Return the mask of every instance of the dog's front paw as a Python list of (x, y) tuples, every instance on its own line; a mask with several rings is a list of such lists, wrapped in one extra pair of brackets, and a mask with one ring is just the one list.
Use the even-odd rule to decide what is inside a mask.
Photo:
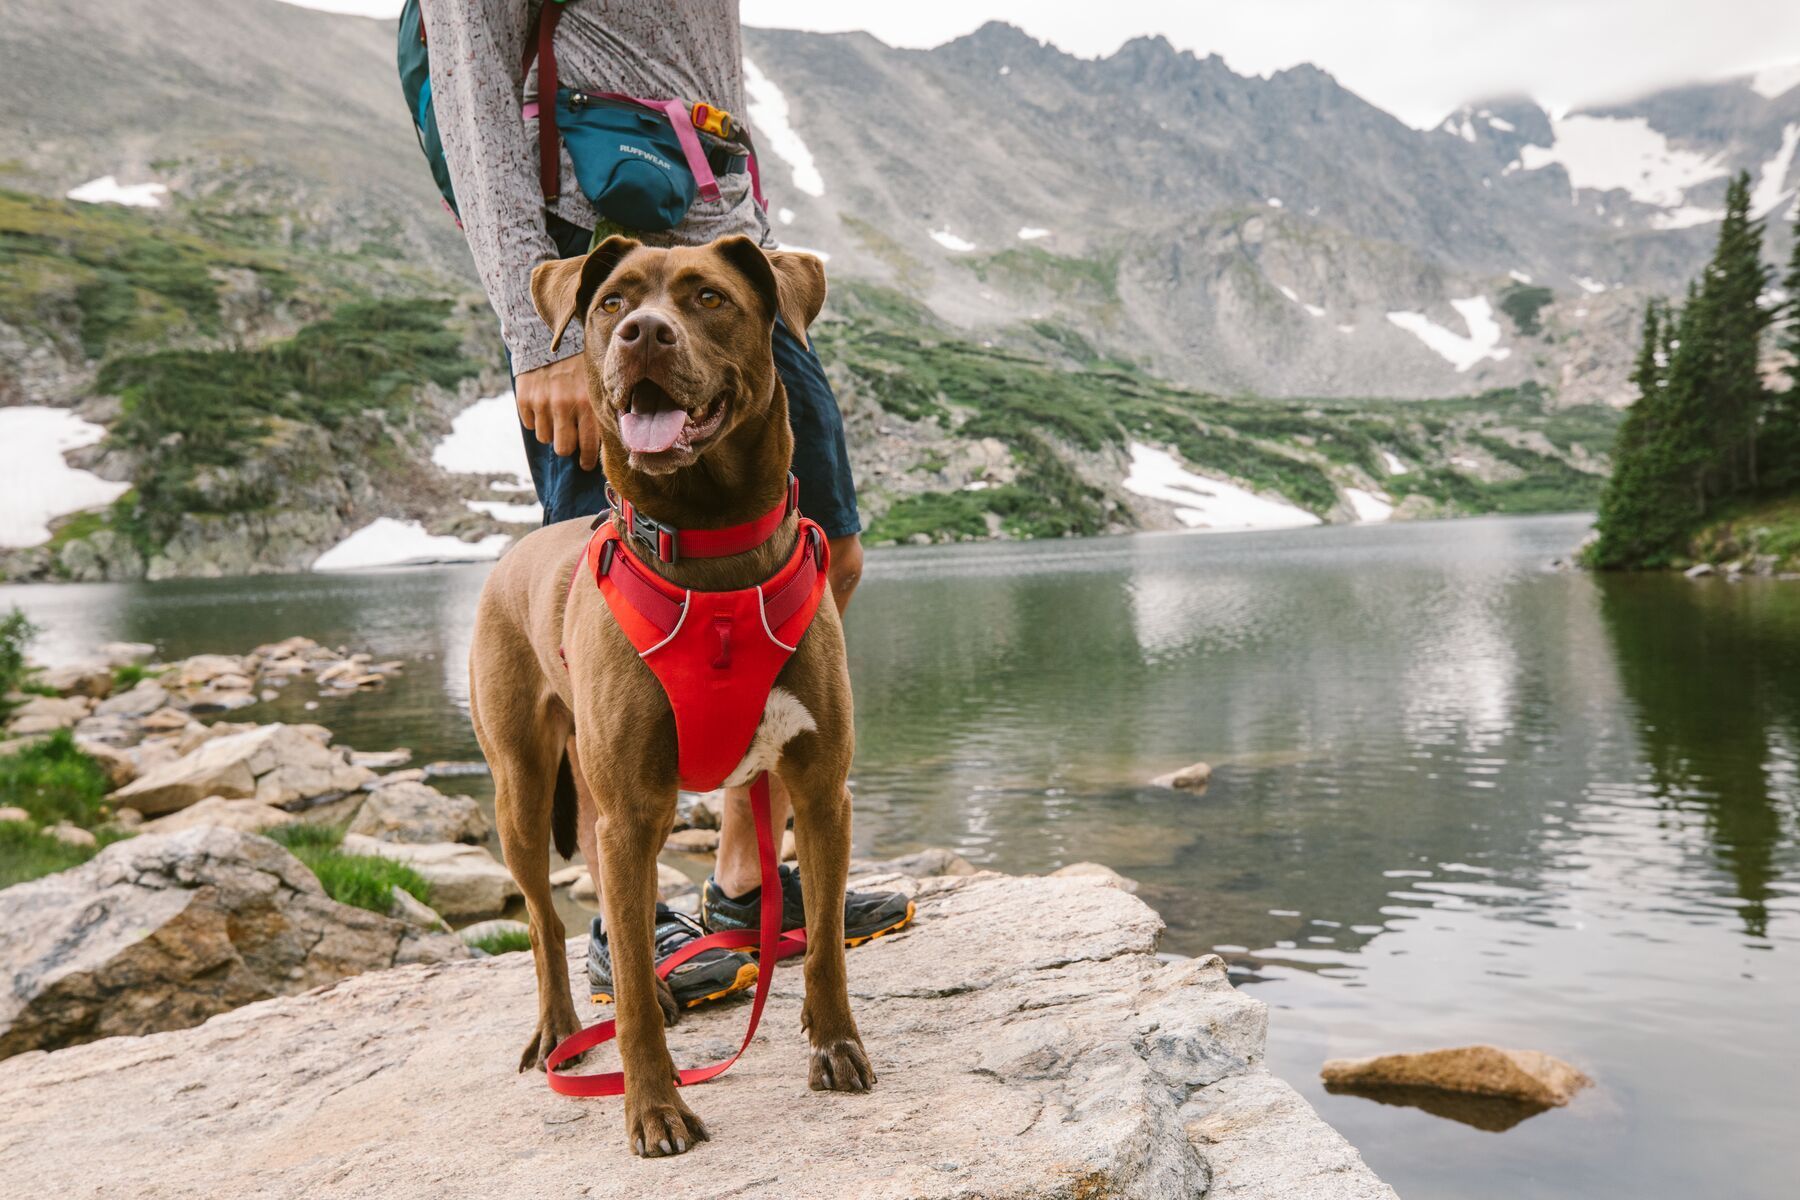
[(866, 1092), (876, 1083), (876, 1076), (859, 1038), (853, 1036), (829, 1041), (812, 1046), (809, 1062), (809, 1086), (814, 1090), (830, 1090), (844, 1092)]
[[(535, 1069), (541, 1071), (546, 1069), (547, 1060), (558, 1044), (581, 1030), (580, 1022), (573, 1013), (542, 1016), (537, 1027), (521, 1054), (519, 1072)], [(569, 1065), (579, 1061), (583, 1056), (579, 1055), (569, 1061)]]
[(671, 1094), (665, 1101), (627, 1102), (627, 1124), (628, 1136), (633, 1152), (642, 1157), (670, 1156), (684, 1153), (698, 1142), (709, 1140), (709, 1135), (703, 1123), (678, 1097)]

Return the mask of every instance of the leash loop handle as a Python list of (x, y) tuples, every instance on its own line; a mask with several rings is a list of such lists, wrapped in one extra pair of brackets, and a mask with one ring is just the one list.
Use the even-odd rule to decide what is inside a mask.
[[(772, 830), (768, 774), (764, 771), (751, 785), (751, 804), (757, 839), (761, 884), (759, 929), (715, 933), (692, 941), (665, 959), (656, 972), (664, 978), (683, 962), (709, 949), (738, 949), (753, 945), (759, 946), (758, 973), (748, 1026), (739, 1048), (728, 1059), (702, 1067), (680, 1069), (677, 1073), (678, 1087), (709, 1081), (729, 1069), (749, 1046), (760, 1021), (778, 961), (805, 951), (805, 931), (782, 932), (783, 895), (780, 884), (776, 844)], [(551, 1091), (580, 1098), (624, 1095), (627, 1084), (622, 1071), (580, 1075), (564, 1074), (557, 1069), (563, 1062), (616, 1037), (616, 1019), (608, 1019), (586, 1028), (560, 1043), (546, 1061), (546, 1078)]]

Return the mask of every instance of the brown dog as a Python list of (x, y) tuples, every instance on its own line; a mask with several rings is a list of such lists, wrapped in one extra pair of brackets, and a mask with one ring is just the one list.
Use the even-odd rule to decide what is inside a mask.
[[(654, 970), (652, 933), (658, 853), (673, 824), (677, 797), (677, 740), (671, 705), (593, 585), (569, 587), (591, 523), (574, 519), (530, 533), (499, 562), (482, 589), (471, 655), (470, 716), (494, 776), (498, 830), (506, 862), (526, 899), (537, 975), (538, 1021), (520, 1065), (541, 1067), (557, 1043), (580, 1029), (570, 993), (564, 937), (548, 881), (550, 847), (573, 854), (576, 806), (569, 769), (580, 772), (596, 803), (629, 1142), (639, 1155), (680, 1153), (708, 1134), (679, 1095), (662, 1027), (677, 1011)], [(786, 491), (792, 444), (785, 391), (772, 361), (771, 336), (776, 314), (802, 340), (825, 299), (823, 268), (812, 255), (765, 251), (741, 236), (698, 248), (654, 249), (615, 236), (584, 257), (542, 264), (531, 278), (535, 306), (559, 339), (570, 320), (582, 320), (590, 401), (599, 415), (605, 476), (642, 513), (680, 529), (724, 528), (774, 508)], [(840, 618), (827, 602), (781, 672), (754, 745), (734, 779), (765, 765), (780, 777), (792, 799), (807, 918), (803, 1023), (811, 1043), (809, 1082), (816, 1089), (862, 1091), (875, 1081), (848, 1003), (842, 936), (851, 814), (846, 782), (854, 747), (851, 697)], [(702, 590), (738, 589), (763, 582), (794, 552), (798, 518), (791, 512), (775, 536), (759, 548), (732, 557), (658, 563), (652, 546), (635, 544), (640, 558), (677, 585)]]

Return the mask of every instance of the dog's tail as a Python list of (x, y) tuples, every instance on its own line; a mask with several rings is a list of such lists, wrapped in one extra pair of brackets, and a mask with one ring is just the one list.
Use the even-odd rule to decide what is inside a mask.
[(577, 825), (579, 804), (569, 756), (565, 753), (560, 759), (554, 790), (552, 816), (552, 832), (555, 849), (564, 860), (571, 859), (577, 851)]

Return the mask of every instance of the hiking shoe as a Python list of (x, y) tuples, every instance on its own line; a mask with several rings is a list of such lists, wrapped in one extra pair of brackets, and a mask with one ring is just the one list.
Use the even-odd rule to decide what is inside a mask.
[[(727, 949), (705, 950), (675, 968), (666, 979), (678, 1005), (688, 1009), (750, 987), (756, 980), (758, 969), (752, 956)], [(657, 964), (705, 932), (696, 920), (658, 903), (654, 931), (654, 951)], [(600, 915), (591, 920), (587, 963), (592, 999), (595, 1003), (613, 1003), (614, 990), (609, 948)]]
[[(845, 897), (844, 945), (852, 947), (904, 928), (914, 917), (914, 904), (901, 893), (848, 891)], [(760, 887), (738, 897), (726, 897), (710, 875), (701, 891), (701, 921), (708, 933), (729, 930), (758, 930), (760, 925)], [(783, 864), (779, 869), (783, 892), (783, 932), (806, 928), (800, 874), (794, 867)]]

